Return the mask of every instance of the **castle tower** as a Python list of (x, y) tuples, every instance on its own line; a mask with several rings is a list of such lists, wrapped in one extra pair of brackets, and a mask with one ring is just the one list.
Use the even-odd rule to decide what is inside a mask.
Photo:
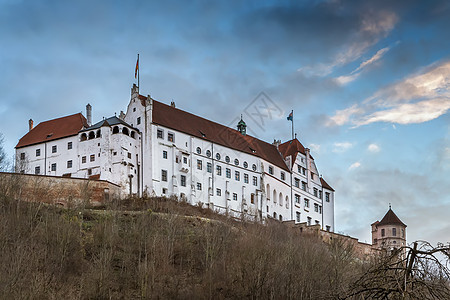
[(406, 229), (407, 225), (402, 222), (393, 211), (390, 206), (388, 211), (382, 219), (381, 221), (377, 221), (371, 225), (372, 229), (372, 244), (373, 248), (376, 248), (390, 250), (401, 247), (406, 245)]

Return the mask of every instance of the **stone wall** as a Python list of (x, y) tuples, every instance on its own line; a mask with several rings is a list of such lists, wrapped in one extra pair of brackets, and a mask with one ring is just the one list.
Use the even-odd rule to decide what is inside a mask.
[(52, 176), (11, 173), (10, 173), (0, 172), (0, 196), (4, 195), (20, 200), (62, 205), (66, 207), (76, 205), (86, 205), (97, 206), (102, 204), (106, 201), (121, 197), (120, 188), (118, 185), (102, 180), (98, 180), (75, 178)]

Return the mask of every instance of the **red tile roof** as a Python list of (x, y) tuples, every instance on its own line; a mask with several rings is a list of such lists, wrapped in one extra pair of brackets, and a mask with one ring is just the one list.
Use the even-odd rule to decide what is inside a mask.
[(292, 162), (295, 162), (296, 157), (299, 152), (305, 155), (306, 155), (306, 152), (304, 146), (299, 142), (297, 138), (294, 139), (286, 142), (279, 145), (278, 149), (285, 159), (287, 156), (291, 156)]
[(323, 188), (325, 188), (334, 192), (335, 191), (321, 176), (320, 178), (321, 184)]
[(31, 145), (54, 140), (70, 136), (76, 135), (83, 128), (88, 126), (86, 118), (80, 113), (47, 121), (45, 121), (40, 123), (20, 139), (15, 148), (19, 148)]
[(402, 222), (390, 208), (383, 218), (377, 225), (377, 226), (388, 225), (401, 225), (406, 227), (407, 225)]
[(161, 125), (211, 142), (259, 157), (289, 172), (289, 170), (276, 146), (273, 145), (248, 135), (242, 135), (239, 131), (211, 121), (154, 100), (153, 101), (153, 110), (152, 119), (153, 123)]

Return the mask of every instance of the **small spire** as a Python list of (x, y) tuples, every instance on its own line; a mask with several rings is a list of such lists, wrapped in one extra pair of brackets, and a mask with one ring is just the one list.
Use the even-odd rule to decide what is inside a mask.
[(295, 133), (295, 139), (297, 139), (297, 133)]
[(389, 209), (391, 209), (391, 203), (389, 203)]

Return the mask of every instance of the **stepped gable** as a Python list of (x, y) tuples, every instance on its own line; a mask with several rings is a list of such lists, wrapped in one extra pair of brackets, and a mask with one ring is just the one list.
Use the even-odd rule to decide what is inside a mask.
[(181, 110), (162, 103), (153, 99), (153, 107), (152, 122), (156, 124), (182, 132), (211, 142), (259, 157), (289, 172), (289, 170), (276, 146), (260, 140), (251, 136), (242, 134), (236, 130)]
[(79, 131), (88, 126), (86, 118), (80, 113), (71, 115), (51, 120), (42, 122), (40, 123), (25, 135), (21, 138), (15, 148), (19, 148), (31, 145), (54, 140), (75, 135), (77, 135)]
[(325, 188), (334, 192), (335, 191), (321, 176), (320, 178), (321, 184), (323, 188)]
[(288, 141), (284, 143), (280, 144), (278, 148), (284, 159), (288, 156), (291, 156), (292, 162), (295, 162), (296, 157), (298, 153), (302, 153), (302, 154), (306, 155), (306, 152), (304, 147), (299, 141), (296, 137), (295, 139)]
[(407, 227), (407, 225), (402, 222), (390, 208), (383, 218), (377, 225), (377, 226), (388, 225), (401, 225)]

